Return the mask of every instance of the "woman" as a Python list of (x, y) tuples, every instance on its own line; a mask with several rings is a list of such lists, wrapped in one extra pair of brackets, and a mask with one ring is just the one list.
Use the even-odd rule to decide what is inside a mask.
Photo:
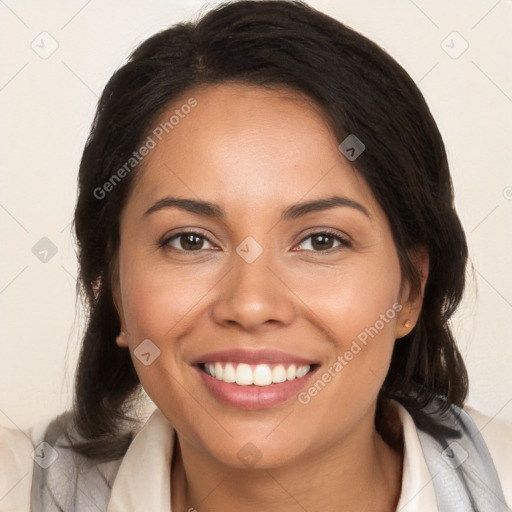
[[(181, 23), (147, 39), (112, 78), (103, 93), (80, 166), (75, 228), (79, 250), (80, 284), (90, 310), (76, 377), (74, 408), (26, 438), (14, 431), (2, 430), (4, 468), (27, 475), (19, 489), (0, 504), (1, 510), (207, 511), (236, 510), (507, 511), (512, 505), (512, 427), (463, 406), (468, 388), (466, 370), (448, 324), (462, 297), (467, 253), (466, 239), (454, 208), (452, 186), (443, 141), (423, 97), (406, 72), (375, 43), (303, 3), (287, 1), (239, 1), (215, 8), (196, 23)], [(146, 392), (157, 407), (141, 428), (136, 414)]]

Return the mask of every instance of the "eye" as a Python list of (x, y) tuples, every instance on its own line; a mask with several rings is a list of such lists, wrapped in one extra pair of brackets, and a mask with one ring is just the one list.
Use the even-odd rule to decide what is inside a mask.
[[(196, 252), (206, 249), (205, 242), (214, 247), (212, 243), (207, 236), (195, 231), (182, 231), (164, 239), (160, 244), (161, 247), (168, 248), (184, 252)], [(310, 240), (310, 245), (312, 249), (307, 248), (306, 250), (313, 250), (313, 252), (324, 252), (341, 247), (350, 247), (351, 243), (345, 238), (340, 235), (336, 232), (331, 230), (325, 229), (325, 230), (312, 233), (301, 240), (299, 247), (304, 244), (306, 240)], [(339, 245), (333, 247), (333, 241), (337, 241)]]
[[(303, 244), (307, 240), (311, 239), (310, 244), (314, 252), (324, 252), (328, 251), (332, 249), (337, 249), (341, 247), (350, 247), (351, 245), (348, 239), (344, 238), (336, 232), (328, 229), (312, 233), (307, 236), (301, 240), (299, 246)], [(332, 246), (333, 240), (338, 241), (339, 245), (335, 247)]]
[[(205, 249), (204, 244), (205, 241), (211, 244), (210, 240), (204, 235), (194, 231), (182, 231), (170, 237), (165, 238), (160, 244), (161, 247), (174, 249), (186, 252), (192, 252)], [(182, 247), (176, 247), (173, 243), (175, 242)]]

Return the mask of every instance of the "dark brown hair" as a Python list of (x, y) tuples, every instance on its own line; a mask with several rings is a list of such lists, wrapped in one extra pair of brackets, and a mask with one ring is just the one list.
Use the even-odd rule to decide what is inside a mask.
[(454, 207), (451, 179), (443, 140), (421, 92), (403, 68), (375, 43), (334, 19), (298, 1), (241, 1), (219, 5), (194, 22), (180, 23), (154, 35), (141, 44), (105, 86), (79, 168), (79, 191), (74, 221), (80, 267), (78, 289), (89, 312), (75, 381), (74, 423), (84, 442), (75, 444), (76, 451), (105, 461), (123, 455), (134, 433), (129, 420), (142, 390), (128, 351), (117, 346), (115, 340), (121, 325), (111, 294), (119, 240), (119, 219), (138, 168), (134, 169), (100, 198), (97, 191), (128, 161), (160, 117), (164, 109), (195, 87), (231, 81), (275, 88), (284, 87), (303, 93), (321, 107), (340, 142), (354, 133), (367, 147), (353, 163), (388, 216), (404, 276), (418, 287), (418, 272), (411, 259), (411, 248), (425, 246), (431, 261), (421, 314), (416, 327), (395, 345), (391, 365), (379, 398), (393, 398), (401, 402), (426, 429), (429, 420), (423, 408), (436, 402), (443, 410), (454, 404), (461, 406), (467, 393), (467, 373), (447, 322), (462, 298), (467, 256), (466, 239)]

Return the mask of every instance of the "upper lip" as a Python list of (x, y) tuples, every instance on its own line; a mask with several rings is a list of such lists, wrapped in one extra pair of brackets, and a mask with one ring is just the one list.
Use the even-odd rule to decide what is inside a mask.
[(191, 364), (209, 363), (218, 362), (234, 362), (251, 364), (262, 363), (284, 363), (304, 365), (310, 365), (315, 364), (315, 361), (273, 349), (227, 349), (214, 352), (210, 352), (199, 356), (192, 360)]

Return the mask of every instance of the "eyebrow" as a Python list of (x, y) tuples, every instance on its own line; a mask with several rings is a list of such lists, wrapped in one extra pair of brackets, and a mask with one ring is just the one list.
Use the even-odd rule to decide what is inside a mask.
[[(307, 202), (303, 202), (292, 205), (284, 209), (281, 214), (280, 220), (291, 220), (299, 218), (313, 212), (321, 211), (337, 207), (348, 207), (361, 212), (370, 219), (372, 218), (367, 209), (359, 203), (351, 199), (341, 196), (334, 195), (329, 197), (314, 200)], [(207, 216), (213, 218), (224, 220), (226, 216), (224, 211), (219, 205), (206, 201), (168, 196), (159, 200), (144, 213), (144, 217), (162, 209), (174, 207), (199, 215)]]

